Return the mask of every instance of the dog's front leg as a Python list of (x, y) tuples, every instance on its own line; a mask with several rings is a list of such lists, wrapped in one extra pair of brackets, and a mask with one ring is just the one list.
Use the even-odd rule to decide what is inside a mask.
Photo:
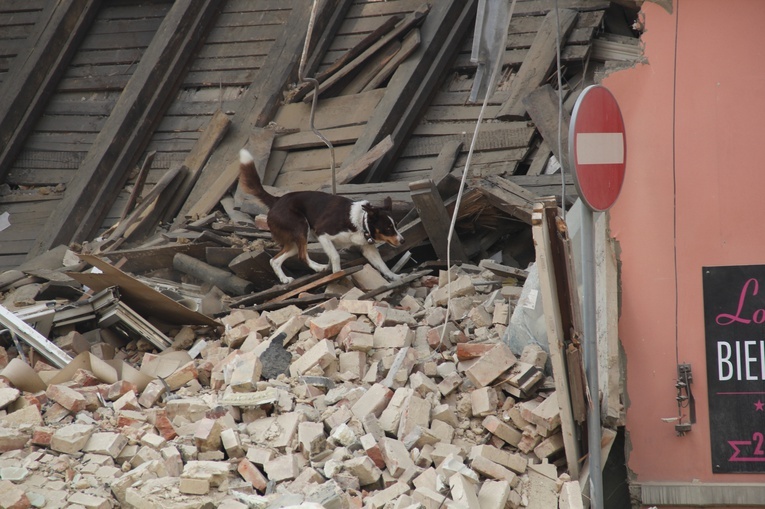
[(323, 249), (327, 255), (332, 268), (333, 273), (341, 271), (341, 263), (340, 256), (331, 239), (326, 235), (318, 235), (318, 240)]
[(377, 270), (390, 280), (397, 280), (401, 278), (401, 276), (396, 274), (390, 270), (381, 257), (376, 247), (372, 244), (366, 244), (361, 247), (362, 254), (371, 264)]

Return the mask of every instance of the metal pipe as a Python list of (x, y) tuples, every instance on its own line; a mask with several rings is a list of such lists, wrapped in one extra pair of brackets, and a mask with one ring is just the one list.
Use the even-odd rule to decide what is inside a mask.
[(588, 413), (588, 430), (590, 505), (591, 509), (603, 509), (603, 496), (601, 458), (601, 425), (599, 391), (597, 342), (596, 327), (596, 300), (594, 238), (594, 212), (588, 207), (583, 207), (581, 231), (582, 261), (583, 305), (584, 344), (585, 369), (590, 397), (590, 405)]
[(302, 52), (299, 66), (298, 75), (300, 81), (308, 82), (312, 84), (314, 88), (314, 93), (312, 99), (312, 103), (309, 120), (310, 130), (327, 145), (330, 151), (330, 162), (332, 194), (336, 194), (336, 181), (335, 156), (333, 144), (315, 128), (314, 121), (315, 111), (318, 99), (319, 91), (319, 82), (314, 78), (305, 76), (305, 67), (310, 43), (317, 13), (317, 0), (313, 0), (312, 9), (307, 33)]

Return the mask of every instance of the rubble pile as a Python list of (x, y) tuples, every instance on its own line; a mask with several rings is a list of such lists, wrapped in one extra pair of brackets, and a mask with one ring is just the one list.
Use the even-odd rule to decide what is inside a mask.
[[(219, 318), (220, 327), (205, 325), (177, 327), (167, 332), (174, 345), (162, 351), (147, 341), (132, 341), (114, 356), (131, 369), (156, 375), (143, 385), (125, 375), (115, 382), (104, 382), (97, 360), (104, 343), (77, 350), (76, 333), (54, 339), (60, 347), (76, 355), (66, 378), (27, 347), (0, 349), (0, 508), (224, 508), (428, 509), (449, 508), (582, 508), (578, 481), (572, 481), (567, 474), (554, 380), (545, 375), (546, 352), (534, 343), (514, 353), (504, 340), (524, 282), (482, 267), (465, 264), (438, 275), (427, 275), (368, 299), (362, 289), (386, 283), (369, 265), (324, 289), (328, 298), (304, 310), (292, 304), (272, 310), (234, 309)], [(19, 369), (30, 356), (35, 360), (28, 372)]]

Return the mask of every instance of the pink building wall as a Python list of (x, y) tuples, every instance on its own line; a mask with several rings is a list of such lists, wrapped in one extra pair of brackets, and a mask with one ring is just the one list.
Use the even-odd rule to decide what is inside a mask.
[[(765, 474), (713, 474), (711, 465), (702, 284), (702, 266), (765, 264), (765, 171), (760, 155), (765, 142), (765, 66), (762, 59), (765, 52), (765, 2), (754, 0), (675, 0), (673, 14), (649, 2), (644, 3), (646, 64), (612, 74), (604, 82), (620, 103), (627, 131), (627, 172), (623, 190), (611, 213), (611, 229), (620, 246), (622, 306), (618, 332), (626, 354), (627, 391), (628, 465), (638, 483), (662, 481), (725, 483), (764, 483)], [(677, 437), (673, 425), (660, 419), (677, 415), (675, 382), (677, 362), (692, 363), (698, 421), (688, 435)]]

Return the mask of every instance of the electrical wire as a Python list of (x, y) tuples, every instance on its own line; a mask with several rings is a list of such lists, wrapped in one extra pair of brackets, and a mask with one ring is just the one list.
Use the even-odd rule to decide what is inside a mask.
[[(442, 346), (451, 313), (451, 300), (452, 296), (451, 283), (451, 246), (461, 202), (475, 147), (480, 129), (490, 97), (493, 95), (498, 78), (502, 68), (502, 55), (495, 61), (490, 80), (479, 114), (471, 141), (462, 176), (453, 212), (447, 240), (447, 305), (443, 328), (440, 337), (438, 351)], [(508, 18), (508, 28), (511, 22), (516, 2), (516, 0), (512, 0)], [(504, 43), (502, 51), (504, 54)]]
[(562, 218), (565, 222), (566, 208), (566, 193), (564, 157), (562, 146), (563, 107), (562, 82), (561, 57), (561, 35), (559, 13), (558, 0), (555, 0), (554, 5), (555, 9), (556, 27), (556, 65), (558, 101), (558, 122), (557, 145), (557, 149), (561, 160), (559, 162), (561, 170), (561, 186)]
[(673, 247), (674, 281), (675, 329), (675, 344), (676, 364), (680, 364), (679, 351), (679, 332), (678, 317), (679, 303), (678, 280), (677, 227), (677, 187), (676, 164), (676, 114), (677, 110), (676, 106), (677, 92), (677, 65), (679, 22), (679, 16), (680, 0), (677, 0), (675, 6), (675, 20), (676, 24), (675, 29), (673, 73), (672, 138), (672, 168), (673, 190)]
[(307, 32), (301, 56), (298, 73), (300, 81), (312, 83), (314, 89), (309, 120), (309, 125), (312, 132), (327, 145), (330, 151), (330, 161), (331, 183), (332, 195), (336, 194), (336, 171), (335, 154), (333, 145), (314, 125), (315, 110), (317, 105), (319, 93), (319, 82), (315, 78), (305, 76), (305, 68), (310, 41), (312, 37), (317, 11), (317, 0), (313, 0), (312, 9)]

